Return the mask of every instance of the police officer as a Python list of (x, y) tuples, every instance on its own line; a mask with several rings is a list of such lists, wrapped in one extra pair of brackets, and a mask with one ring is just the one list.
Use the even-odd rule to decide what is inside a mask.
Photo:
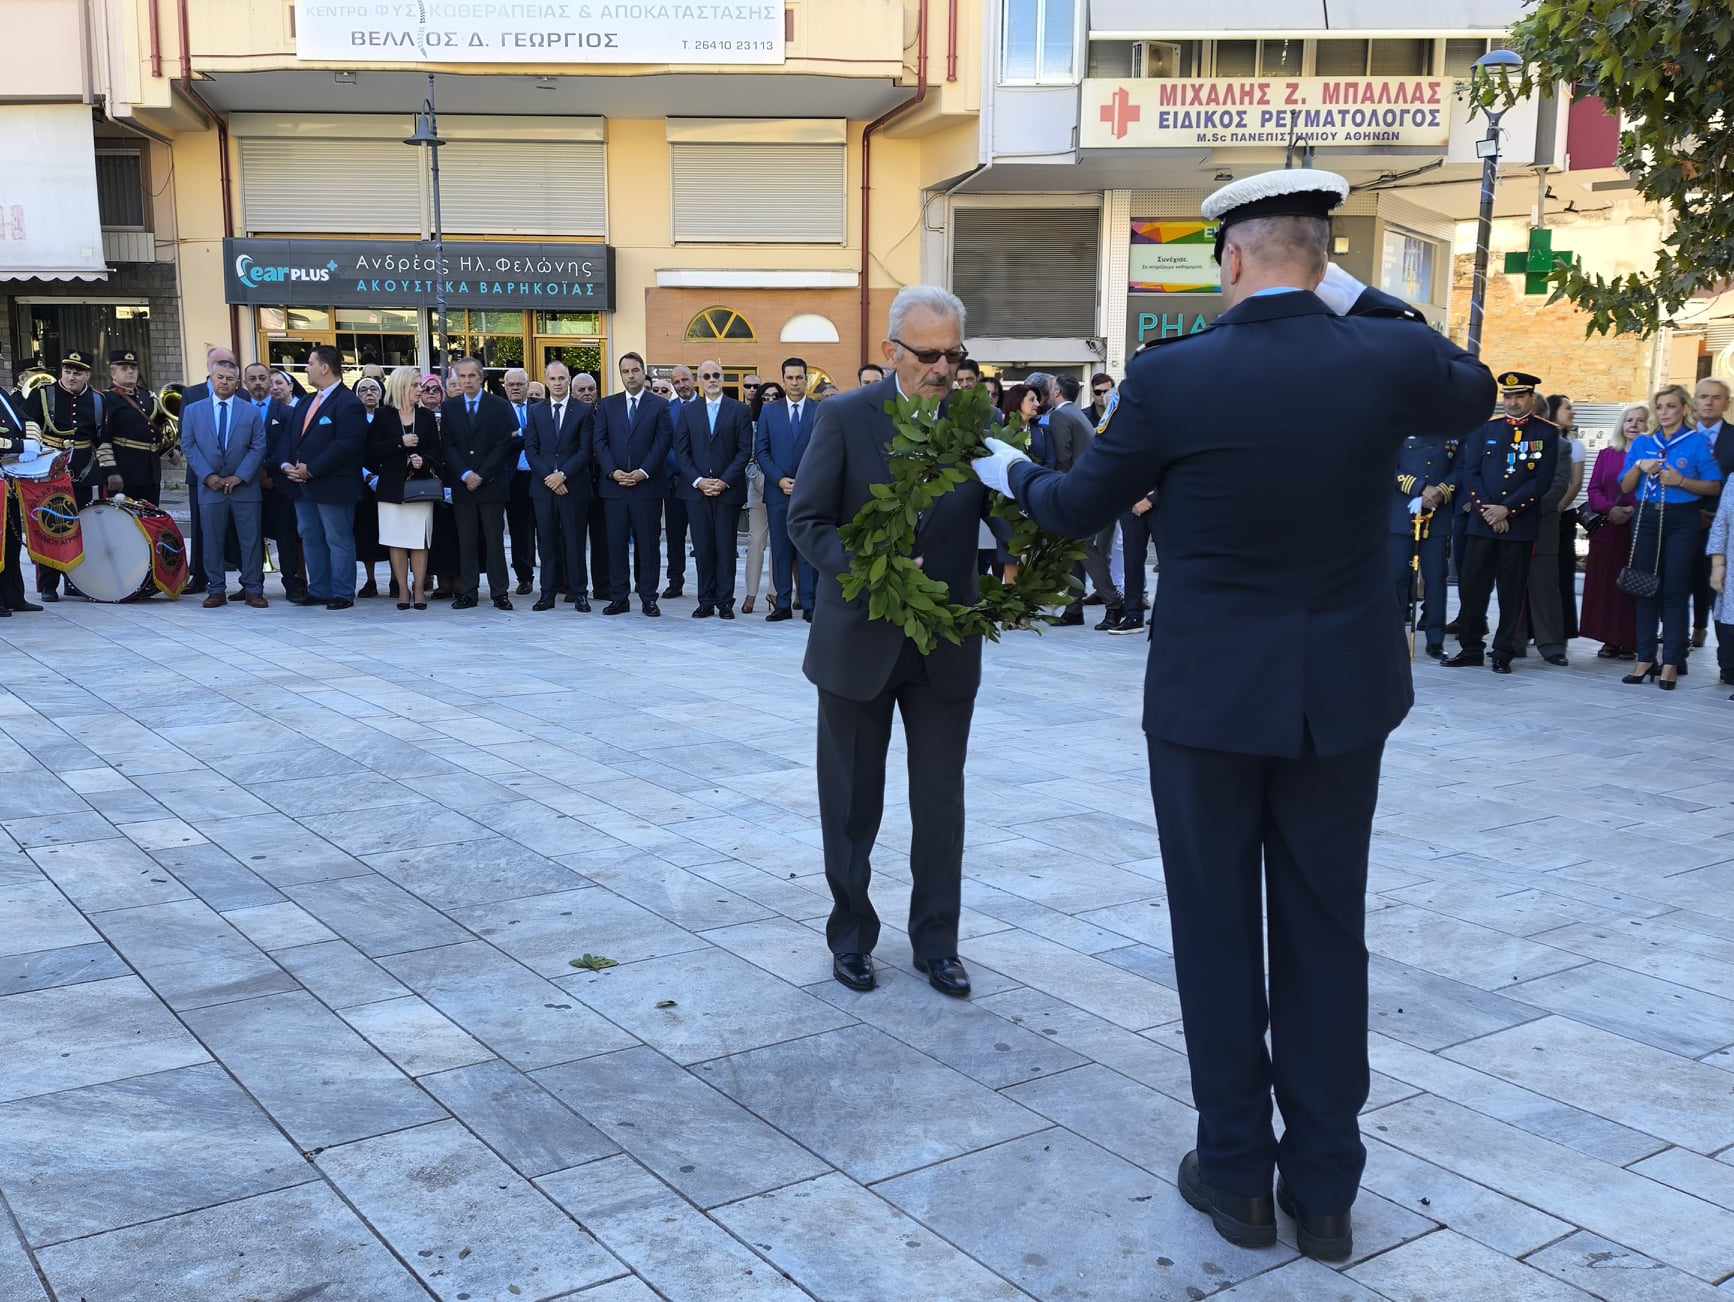
[[(1350, 1212), (1365, 1159), (1355, 1116), (1368, 1094), (1368, 980), (1363, 917), (1368, 855), (1383, 745), (1413, 701), (1406, 644), (1394, 617), (1386, 535), (1397, 452), (1408, 434), (1445, 440), (1477, 427), (1495, 402), (1487, 370), (1400, 303), (1328, 265), (1331, 212), (1348, 193), (1347, 181), (1331, 172), (1295, 169), (1248, 177), (1213, 193), (1202, 213), (1215, 222), (1225, 311), (1211, 327), (1140, 353), (1131, 363), (1112, 422), (1067, 475), (1048, 471), (996, 439), (975, 469), (991, 487), (1010, 489), (1041, 527), (1076, 538), (1097, 533), (1151, 486), (1162, 581), (1156, 591), (1143, 717), (1173, 930), (1175, 964), (1199, 1123), (1197, 1148), (1180, 1162), (1179, 1190), (1229, 1241), (1252, 1248), (1276, 1243), (1271, 1176), (1280, 1167), (1275, 1201), (1296, 1217), (1301, 1252), (1337, 1261), (1352, 1251)], [(1260, 393), (1261, 403), (1223, 415), (1222, 393)], [(1269, 891), (1269, 1056), (1262, 895)], [(1279, 1148), (1272, 1129), (1273, 1088), (1287, 1123)]]
[(160, 496), (163, 440), (151, 424), (150, 416), (156, 404), (155, 394), (139, 385), (139, 361), (135, 349), (117, 349), (110, 352), (109, 366), (111, 385), (104, 408), (106, 441), (113, 454), (113, 470), (108, 474), (105, 487), (108, 494), (123, 493), (129, 498), (157, 504)]
[(1426, 655), (1440, 660), (1444, 653), (1446, 544), (1449, 533), (1451, 508), (1456, 489), (1456, 466), (1459, 444), (1457, 439), (1439, 440), (1410, 436), (1400, 450), (1390, 502), (1391, 556), (1396, 579), (1399, 605), (1406, 617), (1412, 594), (1417, 556), (1423, 597), (1420, 627), (1424, 631)]
[[(91, 361), (84, 350), (72, 349), (63, 354), (58, 382), (36, 389), (26, 402), (25, 418), (39, 424), (43, 449), (68, 452), (76, 504), (83, 509), (95, 496), (97, 475), (105, 480), (114, 467), (113, 454), (105, 439), (103, 400), (90, 386)], [(61, 572), (47, 566), (37, 566), (37, 591), (44, 601), (58, 601)], [(67, 583), (69, 593), (81, 596), (69, 576)]]
[(1491, 667), (1494, 673), (1510, 674), (1512, 661), (1523, 649), (1517, 634), (1526, 604), (1529, 570), (1541, 516), (1540, 501), (1553, 482), (1559, 445), (1558, 428), (1535, 413), (1538, 376), (1511, 370), (1498, 377), (1505, 415), (1491, 418), (1466, 441), (1459, 455), (1465, 458), (1464, 487), (1470, 508), (1465, 557), (1459, 572), (1459, 651), (1441, 663), (1448, 667), (1478, 667), (1483, 665), (1489, 600), (1497, 584), (1499, 619), (1492, 646)]
[[(14, 493), (6, 500), (3, 545), (4, 564), (0, 568), (0, 618), (9, 617), (14, 611), (40, 611), (42, 606), (27, 601), (23, 584), (21, 564), (23, 525), (21, 508)], [(36, 442), (38, 431), (26, 423), (24, 402), (19, 394), (0, 389), (0, 459), (13, 459), (27, 452), (26, 439)], [(0, 477), (0, 493), (12, 494), (7, 481)]]

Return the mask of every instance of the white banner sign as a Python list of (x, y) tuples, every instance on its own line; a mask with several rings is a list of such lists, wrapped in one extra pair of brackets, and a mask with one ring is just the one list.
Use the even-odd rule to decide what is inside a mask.
[(545, 64), (780, 64), (784, 57), (784, 7), (781, 1), (748, 3), (575, 0), (566, 3), (521, 0), (298, 0), (295, 13), (297, 58), (313, 61)]
[(1083, 82), (1080, 133), (1084, 148), (1186, 148), (1232, 146), (1285, 146), (1292, 140), (1319, 146), (1444, 146), (1449, 138), (1454, 80), (1440, 77), (1371, 78), (1365, 77), (1310, 78), (1128, 79), (1090, 79)]

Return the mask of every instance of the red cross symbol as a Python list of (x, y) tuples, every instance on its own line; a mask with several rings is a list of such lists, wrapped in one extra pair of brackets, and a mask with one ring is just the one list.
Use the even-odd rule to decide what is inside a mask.
[(1116, 139), (1125, 138), (1129, 124), (1138, 122), (1141, 118), (1141, 108), (1131, 103), (1129, 94), (1125, 88), (1119, 88), (1112, 96), (1109, 103), (1103, 105), (1099, 111), (1100, 120), (1110, 125)]

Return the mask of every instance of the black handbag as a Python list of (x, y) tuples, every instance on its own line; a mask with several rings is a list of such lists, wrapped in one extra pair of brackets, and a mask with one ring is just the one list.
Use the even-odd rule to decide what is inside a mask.
[(1662, 528), (1665, 518), (1665, 488), (1662, 495), (1658, 501), (1656, 546), (1652, 568), (1648, 571), (1636, 569), (1633, 564), (1640, 532), (1642, 512), (1645, 502), (1639, 501), (1638, 515), (1633, 522), (1631, 545), (1627, 566), (1621, 569), (1616, 579), (1617, 588), (1636, 599), (1653, 599), (1660, 590), (1659, 564), (1662, 546)]
[(432, 476), (406, 479), (403, 484), (402, 501), (404, 505), (422, 502), (444, 503), (444, 488), (441, 480)]

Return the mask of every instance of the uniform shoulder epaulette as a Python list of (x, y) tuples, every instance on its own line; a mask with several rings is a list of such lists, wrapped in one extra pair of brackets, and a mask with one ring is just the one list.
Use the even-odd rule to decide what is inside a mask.
[(1558, 426), (1548, 419), (1537, 414), (1532, 414), (1529, 419), (1538, 424), (1546, 426), (1558, 433)]
[(1413, 307), (1405, 305), (1399, 307), (1379, 305), (1354, 312), (1352, 316), (1366, 318), (1399, 319), (1428, 325), (1426, 317)]
[(1156, 348), (1168, 346), (1195, 339), (1209, 333), (1215, 329), (1215, 322), (1206, 326), (1204, 330), (1186, 334), (1172, 335), (1151, 340), (1141, 346), (1134, 354), (1134, 358), (1143, 356)]

